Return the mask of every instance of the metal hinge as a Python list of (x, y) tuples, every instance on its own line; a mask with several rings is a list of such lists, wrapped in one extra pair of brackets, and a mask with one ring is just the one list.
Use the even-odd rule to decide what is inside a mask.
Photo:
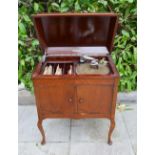
[(45, 48), (44, 55), (42, 57), (42, 63), (44, 63), (46, 61), (47, 53)]
[(46, 59), (46, 55), (44, 54), (42, 57), (42, 63), (44, 63)]

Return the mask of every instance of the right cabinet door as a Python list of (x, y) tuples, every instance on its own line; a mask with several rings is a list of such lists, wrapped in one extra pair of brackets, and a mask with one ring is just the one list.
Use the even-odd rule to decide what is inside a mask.
[(78, 111), (80, 113), (84, 113), (101, 114), (110, 114), (111, 110), (112, 100), (113, 93), (113, 89), (112, 85), (78, 85), (77, 88), (77, 93)]

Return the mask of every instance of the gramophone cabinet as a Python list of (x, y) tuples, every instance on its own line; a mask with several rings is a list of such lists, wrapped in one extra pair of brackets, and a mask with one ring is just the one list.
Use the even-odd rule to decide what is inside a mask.
[[(38, 127), (42, 136), (41, 144), (45, 144), (45, 135), (42, 123), (44, 119), (51, 118), (68, 118), (72, 119), (93, 118), (105, 118), (110, 120), (110, 124), (108, 136), (108, 143), (111, 144), (111, 136), (115, 126), (115, 114), (117, 91), (119, 79), (119, 75), (111, 57), (111, 53), (113, 49), (113, 43), (116, 31), (117, 30), (118, 18), (117, 14), (113, 13), (44, 13), (33, 15), (34, 23), (37, 37), (39, 41), (43, 56), (41, 61), (36, 66), (32, 75), (36, 104), (38, 115)], [(92, 56), (93, 57), (99, 59), (103, 58), (107, 60), (110, 71), (110, 73), (105, 75), (99, 74), (77, 74), (76, 67), (79, 62), (82, 55)], [(53, 68), (53, 74), (44, 76), (43, 71), (46, 65), (50, 64)], [(55, 75), (54, 73), (58, 64), (63, 71), (61, 75)], [(67, 71), (70, 65), (72, 66), (72, 74), (67, 74)]]

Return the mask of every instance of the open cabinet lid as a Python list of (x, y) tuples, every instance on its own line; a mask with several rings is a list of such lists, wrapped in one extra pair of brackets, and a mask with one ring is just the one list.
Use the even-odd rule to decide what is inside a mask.
[(41, 13), (43, 14), (39, 14), (33, 15), (33, 18), (38, 39), (43, 52), (46, 52), (46, 54), (54, 54), (54, 52), (56, 52), (55, 54), (60, 54), (64, 52), (70, 54), (76, 52), (78, 53), (77, 49), (82, 51), (84, 53), (88, 51), (93, 53), (102, 52), (108, 53), (112, 51), (114, 37), (116, 32), (118, 20), (118, 18), (117, 14), (113, 13)]

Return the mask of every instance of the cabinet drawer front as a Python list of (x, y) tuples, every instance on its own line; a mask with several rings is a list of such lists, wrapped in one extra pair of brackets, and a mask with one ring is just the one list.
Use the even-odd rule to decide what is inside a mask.
[(78, 112), (81, 113), (88, 113), (97, 114), (101, 113), (106, 114), (110, 114), (111, 112), (112, 99), (113, 91), (113, 86), (111, 85), (79, 85), (77, 88), (77, 94), (78, 100), (77, 98), (78, 106)]
[(65, 85), (58, 85), (54, 86), (43, 86), (35, 88), (35, 94), (37, 98), (38, 107), (41, 112), (44, 113), (72, 113), (74, 110), (74, 93), (75, 91), (73, 86)]

